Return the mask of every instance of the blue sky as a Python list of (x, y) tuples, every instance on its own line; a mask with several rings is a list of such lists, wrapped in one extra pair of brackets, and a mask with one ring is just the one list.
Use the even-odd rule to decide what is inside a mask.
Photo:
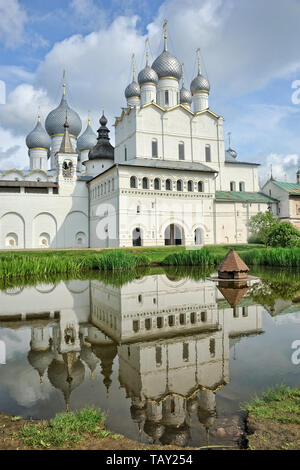
[(0, 106), (0, 168), (25, 167), (29, 164), (24, 136), (33, 128), (39, 106), (44, 120), (49, 111), (58, 104), (61, 93), (62, 70), (66, 68), (68, 103), (81, 114), (84, 126), (90, 108), (94, 128), (97, 128), (100, 110), (104, 104), (111, 128), (114, 116), (119, 115), (121, 107), (125, 105), (124, 90), (130, 79), (130, 56), (135, 51), (138, 70), (144, 63), (145, 36), (149, 35), (152, 60), (160, 53), (162, 45), (162, 25), (164, 17), (168, 18), (169, 48), (185, 65), (186, 85), (190, 83), (196, 72), (195, 49), (200, 46), (204, 71), (211, 83), (210, 108), (225, 118), (225, 133), (232, 131), (232, 143), (241, 160), (261, 162), (261, 180), (265, 181), (272, 163), (274, 175), (281, 179), (294, 180), (299, 161), (300, 137), (300, 104), (292, 103), (292, 83), (300, 78), (299, 22), (300, 12), (300, 0), (198, 0), (171, 0), (159, 1), (113, 0), (109, 3), (98, 0), (0, 0), (0, 79), (5, 81), (7, 88), (7, 103)]

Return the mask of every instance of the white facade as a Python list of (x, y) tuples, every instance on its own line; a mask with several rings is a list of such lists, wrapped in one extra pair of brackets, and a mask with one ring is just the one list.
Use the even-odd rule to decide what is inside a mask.
[[(100, 120), (101, 126), (98, 131), (98, 144), (89, 123), (87, 128), (76, 142), (81, 129), (81, 121), (77, 113), (68, 106), (64, 93), (60, 105), (47, 116), (45, 130), (38, 119), (37, 127), (27, 136), (26, 142), (29, 149), (30, 171), (10, 170), (0, 172), (0, 249), (129, 247), (133, 245), (160, 246), (171, 244), (198, 246), (205, 244), (246, 243), (249, 237), (247, 223), (252, 215), (272, 208), (276, 203), (270, 195), (260, 193), (256, 163), (240, 162), (232, 149), (225, 150), (223, 130), (223, 118), (209, 109), (210, 84), (201, 74), (199, 62), (197, 77), (191, 83), (191, 93), (178, 85), (182, 76), (181, 63), (167, 51), (167, 37), (165, 32), (165, 49), (150, 68), (147, 57), (146, 68), (139, 73), (138, 83), (134, 80), (126, 89), (127, 106), (115, 123), (115, 149), (110, 145), (105, 115)], [(72, 149), (70, 154), (59, 151), (64, 135), (64, 122), (67, 116), (69, 124), (69, 141)], [(67, 176), (70, 162), (72, 169), (72, 177)]]

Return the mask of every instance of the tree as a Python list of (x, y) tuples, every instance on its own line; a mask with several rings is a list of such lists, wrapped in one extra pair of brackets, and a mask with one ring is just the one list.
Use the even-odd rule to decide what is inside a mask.
[(273, 227), (268, 233), (266, 238), (266, 242), (267, 246), (276, 247), (292, 247), (299, 246), (300, 240), (300, 232), (289, 222), (283, 222)]
[(254, 216), (252, 216), (248, 224), (249, 229), (251, 233), (251, 238), (255, 239), (258, 241), (267, 245), (267, 238), (268, 234), (271, 230), (279, 225), (279, 221), (275, 218), (271, 212), (268, 211), (264, 213), (259, 213)]

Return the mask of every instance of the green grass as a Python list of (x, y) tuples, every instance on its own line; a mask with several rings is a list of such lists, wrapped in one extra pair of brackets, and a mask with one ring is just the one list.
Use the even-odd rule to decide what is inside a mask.
[[(25, 424), (20, 432), (20, 437), (25, 446), (36, 448), (63, 447), (71, 447), (81, 441), (86, 433), (95, 435), (101, 433), (100, 428), (103, 424), (105, 420), (105, 415), (99, 410), (95, 408), (85, 408), (77, 412), (57, 414), (55, 418), (51, 419), (49, 422), (34, 424)], [(103, 435), (102, 437), (106, 437), (107, 434)]]
[(300, 267), (300, 248), (263, 248), (259, 249), (255, 249), (247, 251), (240, 253), (243, 260), (248, 264), (254, 266), (258, 265), (262, 266), (285, 267), (289, 268), (292, 267)]
[(76, 273), (88, 270), (95, 269), (107, 271), (126, 270), (135, 268), (139, 266), (147, 266), (150, 262), (149, 258), (144, 253), (135, 254), (119, 250), (112, 251), (93, 254), (79, 254), (70, 256), (63, 251), (60, 255), (56, 254), (46, 256), (34, 254), (27, 254), (20, 255), (15, 253), (0, 255), (0, 278), (25, 277), (35, 275), (44, 275), (62, 273)]
[(259, 419), (271, 419), (284, 424), (300, 424), (300, 388), (292, 389), (284, 385), (282, 385), (267, 390), (260, 398), (256, 396), (249, 402), (243, 405), (243, 409), (250, 413), (255, 417)]

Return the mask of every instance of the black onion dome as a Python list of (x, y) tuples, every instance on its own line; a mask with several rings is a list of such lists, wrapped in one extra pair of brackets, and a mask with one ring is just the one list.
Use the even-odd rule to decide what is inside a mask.
[(97, 144), (90, 150), (89, 155), (89, 160), (101, 159), (105, 159), (114, 160), (114, 147), (110, 143), (109, 132), (110, 132), (106, 125), (108, 121), (107, 120), (103, 113), (100, 119), (100, 127), (97, 132), (98, 132)]

